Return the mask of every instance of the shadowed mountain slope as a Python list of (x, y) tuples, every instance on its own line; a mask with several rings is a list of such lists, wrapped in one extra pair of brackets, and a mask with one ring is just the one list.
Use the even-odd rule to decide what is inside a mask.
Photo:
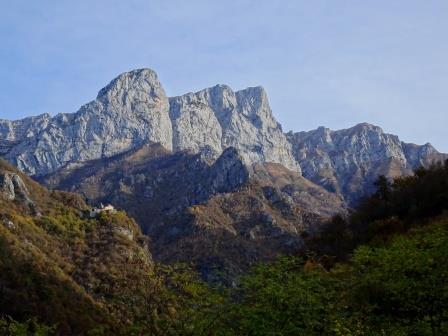
[(279, 164), (259, 164), (248, 170), (237, 150), (230, 146), (215, 162), (203, 155), (184, 152), (170, 153), (158, 144), (149, 144), (105, 160), (96, 160), (79, 167), (68, 167), (43, 178), (43, 182), (52, 188), (60, 188), (81, 193), (93, 203), (110, 202), (133, 216), (152, 240), (153, 255), (156, 259), (170, 262), (179, 261), (194, 262), (201, 268), (219, 267), (240, 271), (257, 260), (270, 258), (281, 252), (298, 251), (302, 245), (302, 235), (312, 233), (331, 215), (343, 210), (343, 203), (340, 197), (325, 190)]

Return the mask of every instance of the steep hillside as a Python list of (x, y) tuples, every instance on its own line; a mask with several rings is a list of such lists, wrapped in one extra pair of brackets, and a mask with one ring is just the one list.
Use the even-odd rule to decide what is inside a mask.
[[(256, 263), (273, 260), (280, 254), (296, 254), (304, 248), (304, 237), (315, 234), (331, 215), (344, 210), (342, 200), (280, 165), (257, 165), (248, 183), (234, 192), (217, 194), (204, 202), (187, 208), (184, 216), (179, 216), (173, 231), (173, 226), (169, 227), (169, 235), (161, 235), (153, 251), (155, 257), (166, 262), (179, 261), (194, 261), (202, 275), (209, 280), (214, 280), (216, 276), (232, 280), (234, 276), (243, 273)], [(190, 232), (176, 235), (183, 224), (191, 227)]]
[(88, 218), (88, 207), (79, 196), (63, 192), (50, 192), (4, 162), (0, 162), (0, 316), (7, 315), (19, 320), (35, 318), (48, 325), (55, 325), (58, 333), (63, 335), (80, 334), (95, 330), (115, 334), (119, 334), (138, 321), (146, 318), (149, 292), (157, 288), (152, 258), (148, 250), (148, 239), (142, 235), (138, 226), (123, 213), (104, 213), (95, 218)]
[[(265, 254), (260, 263), (226, 290), (214, 291), (197, 281), (196, 277), (181, 266), (164, 269), (165, 284), (171, 291), (161, 295), (152, 275), (149, 282), (142, 282), (155, 266), (150, 262), (134, 263), (133, 250), (132, 234), (121, 225), (120, 216), (101, 216), (95, 220), (83, 219), (84, 225), (91, 224), (90, 228), (74, 245), (70, 240), (82, 225), (71, 225), (85, 206), (74, 194), (46, 191), (10, 167), (2, 164), (1, 177), (2, 224), (0, 228), (0, 259), (1, 309), (21, 321), (23, 316), (37, 316), (42, 321), (59, 323), (59, 335), (79, 334), (96, 335), (247, 335), (251, 334), (310, 335), (420, 335), (436, 336), (447, 334), (448, 285), (446, 264), (448, 256), (448, 222), (447, 215), (448, 166), (447, 162), (419, 170), (412, 176), (399, 178), (391, 182), (384, 178), (377, 180), (377, 190), (346, 218), (337, 218), (316, 236), (307, 238), (325, 249), (315, 249), (301, 257), (283, 256), (271, 263), (262, 262), (271, 251), (270, 246), (285, 247), (285, 237), (289, 239), (292, 248), (297, 241), (290, 233), (305, 223), (298, 220), (306, 214), (290, 205), (284, 194), (294, 180), (298, 193), (321, 194), (322, 189), (305, 180), (302, 186), (296, 185), (303, 178), (278, 164), (256, 165), (247, 184), (230, 193), (218, 193), (205, 202), (188, 208), (198, 227), (208, 228), (226, 222), (228, 227), (219, 226), (219, 230), (198, 229), (194, 236), (186, 236), (170, 245), (177, 253), (212, 259), (216, 268), (224, 250), (240, 265), (261, 251)], [(157, 159), (156, 155), (167, 156), (166, 150), (159, 152), (160, 146), (151, 145), (111, 160), (107, 164), (110, 170), (119, 162), (125, 165), (127, 157), (142, 163)], [(32, 334), (35, 322), (14, 323), (0, 316), (0, 332), (15, 335), (27, 325), (28, 334)], [(264, 221), (259, 217), (253, 227), (246, 219), (263, 210), (272, 216)], [(83, 249), (83, 240), (95, 242), (88, 246), (89, 253), (80, 264), (75, 262)], [(164, 323), (152, 323), (164, 310), (170, 312)], [(258, 185), (257, 178), (266, 181), (270, 175), (272, 185)], [(239, 232), (246, 232), (258, 245), (242, 238)], [(51, 225), (43, 226), (39, 219), (54, 218)], [(201, 271), (211, 277), (215, 274), (211, 268), (203, 267)], [(127, 256), (126, 262), (117, 258), (118, 250)], [(287, 219), (292, 210), (296, 225)], [(340, 258), (334, 252), (342, 251), (346, 257)], [(231, 230), (237, 232), (237, 239), (232, 238)], [(171, 253), (166, 247), (160, 254)], [(133, 166), (125, 166), (127, 174)], [(141, 305), (142, 297), (148, 305)], [(78, 251), (70, 255), (65, 251)], [(98, 237), (108, 237), (99, 242)]]

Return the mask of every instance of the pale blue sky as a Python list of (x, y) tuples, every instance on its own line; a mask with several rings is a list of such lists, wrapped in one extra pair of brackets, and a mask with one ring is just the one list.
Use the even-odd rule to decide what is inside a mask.
[(431, 142), (440, 150), (448, 152), (448, 0), (350, 0), (288, 0), (230, 0), (226, 1), (184, 0), (169, 1), (118, 0), (0, 0), (0, 118), (13, 119), (43, 113), (74, 112), (83, 104), (93, 99), (98, 91), (119, 73), (136, 68), (149, 67), (156, 70), (168, 94), (177, 95), (221, 83), (238, 89), (262, 84), (267, 90), (274, 113), (285, 130), (307, 130), (322, 125), (335, 129), (347, 127), (363, 121), (374, 123), (410, 142), (420, 143)]

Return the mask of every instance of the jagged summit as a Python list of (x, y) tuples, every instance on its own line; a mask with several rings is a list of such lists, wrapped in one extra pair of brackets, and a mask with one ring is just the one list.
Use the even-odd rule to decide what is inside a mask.
[(19, 167), (23, 171), (31, 175), (45, 175), (71, 163), (78, 163), (100, 158), (109, 157), (126, 151), (146, 142), (159, 143), (168, 150), (187, 150), (197, 153), (203, 153), (212, 158), (217, 158), (227, 147), (235, 147), (248, 166), (260, 162), (276, 162), (300, 172), (300, 168), (292, 155), (291, 146), (287, 141), (278, 122), (273, 117), (265, 91), (260, 87), (250, 88), (234, 92), (231, 88), (225, 85), (218, 85), (198, 92), (168, 99), (156, 73), (150, 69), (138, 69), (120, 74), (100, 91), (95, 100), (82, 106), (77, 113), (31, 118), (12, 122), (0, 120), (0, 155)]
[(170, 115), (173, 125), (173, 148), (178, 151), (187, 149), (201, 151), (205, 147), (215, 152), (215, 157), (228, 147), (235, 147), (240, 153), (246, 163), (269, 162), (279, 163), (292, 170), (300, 172), (300, 167), (294, 159), (292, 154), (291, 147), (283, 133), (280, 125), (273, 116), (266, 93), (262, 87), (256, 87), (235, 91), (225, 85), (219, 85), (193, 93), (189, 93), (182, 96), (170, 98)]
[(4, 119), (0, 119), (2, 122), (6, 122), (8, 121), (12, 123), (22, 123), (26, 121), (33, 121), (35, 120), (47, 118), (51, 118), (51, 115), (48, 113), (43, 113), (38, 115), (32, 116), (30, 116), (15, 120)]
[(44, 123), (52, 117), (48, 113), (44, 113), (39, 115), (35, 116), (26, 117), (18, 120), (13, 120), (15, 121), (10, 120), (0, 119), (0, 133), (1, 135), (0, 140), (6, 139), (7, 140), (14, 140), (19, 137), (27, 136), (27, 132), (32, 130), (33, 126), (40, 123)]
[(145, 69), (122, 74), (114, 80), (100, 92), (97, 99), (81, 107), (78, 112), (71, 114), (60, 114), (51, 118), (47, 117), (34, 120), (29, 119), (13, 122), (0, 121), (0, 146), (3, 157), (17, 166), (23, 171), (32, 175), (44, 175), (56, 170), (70, 163), (79, 162), (110, 156), (125, 151), (145, 141), (160, 142), (167, 150), (172, 148), (171, 124), (168, 111), (169, 107), (167, 98), (153, 71)]
[(142, 91), (146, 94), (160, 96), (158, 95), (166, 96), (161, 84), (159, 81), (157, 74), (154, 70), (147, 68), (138, 69), (123, 73), (115, 78), (106, 86), (99, 91), (97, 98), (103, 97), (109, 95), (111, 96), (125, 93), (131, 91)]
[(429, 144), (421, 146), (404, 143), (395, 135), (385, 133), (380, 127), (367, 123), (361, 123), (349, 128), (335, 131), (322, 127), (312, 131), (295, 133), (289, 132), (287, 136), (292, 145), (295, 157), (301, 165), (304, 176), (330, 190), (344, 195), (347, 202), (352, 204), (365, 194), (373, 191), (373, 183), (380, 174), (391, 178), (412, 173), (412, 171), (420, 166), (427, 166), (433, 162), (444, 160), (447, 156), (438, 152)]
[(352, 127), (347, 128), (350, 129), (356, 129), (373, 130), (373, 129), (383, 132), (382, 128), (376, 125), (366, 122), (361, 122)]
[(267, 99), (267, 93), (263, 86), (256, 86), (244, 88), (245, 89), (234, 90), (229, 84), (219, 83), (207, 88), (206, 88), (193, 92), (188, 92), (182, 95), (170, 97), (174, 99), (179, 97), (196, 95), (200, 95), (205, 91), (214, 93), (212, 95), (223, 95), (224, 92), (228, 92), (233, 94), (238, 93), (247, 93), (252, 92), (257, 95), (262, 96)]

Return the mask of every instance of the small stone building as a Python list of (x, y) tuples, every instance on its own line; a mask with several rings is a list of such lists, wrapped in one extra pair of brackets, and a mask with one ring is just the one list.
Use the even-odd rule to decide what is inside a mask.
[(99, 214), (104, 212), (109, 213), (116, 213), (116, 209), (111, 205), (110, 204), (105, 206), (102, 204), (99, 205), (101, 206), (91, 208), (89, 215), (90, 218), (96, 218)]

